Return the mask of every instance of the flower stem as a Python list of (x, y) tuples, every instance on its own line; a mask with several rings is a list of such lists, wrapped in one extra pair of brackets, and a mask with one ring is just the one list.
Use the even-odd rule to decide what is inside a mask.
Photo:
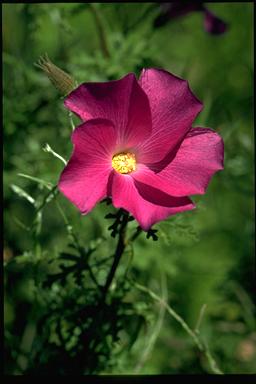
[(139, 25), (145, 20), (148, 15), (154, 11), (157, 15), (159, 12), (155, 4), (154, 3), (146, 9), (145, 10), (132, 24), (127, 26), (124, 30), (124, 35), (126, 36), (131, 30), (135, 30), (135, 28)]
[(102, 301), (104, 301), (106, 297), (107, 292), (112, 282), (117, 268), (120, 261), (122, 255), (126, 246), (125, 234), (127, 225), (129, 220), (129, 215), (126, 211), (122, 211), (122, 220), (120, 228), (119, 233), (118, 241), (114, 256), (114, 260), (106, 280), (106, 282), (102, 290)]
[(89, 4), (90, 8), (95, 20), (96, 25), (98, 30), (100, 42), (101, 49), (105, 57), (109, 59), (110, 55), (106, 38), (106, 33), (105, 35), (104, 27), (102, 22), (101, 17), (95, 4), (91, 3)]

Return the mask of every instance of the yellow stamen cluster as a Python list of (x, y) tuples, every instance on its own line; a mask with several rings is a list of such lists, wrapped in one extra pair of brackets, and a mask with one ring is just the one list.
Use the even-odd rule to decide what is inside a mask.
[(118, 172), (122, 174), (126, 174), (136, 170), (136, 158), (134, 154), (128, 152), (126, 153), (122, 152), (124, 153), (119, 153), (113, 156), (112, 161), (112, 167)]

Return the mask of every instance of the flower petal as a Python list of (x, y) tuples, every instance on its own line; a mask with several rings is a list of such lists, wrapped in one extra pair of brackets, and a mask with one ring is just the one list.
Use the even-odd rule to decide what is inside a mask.
[(169, 152), (174, 149), (177, 144), (183, 139), (197, 115), (202, 110), (202, 104), (192, 93), (186, 81), (175, 76), (166, 71), (158, 69), (145, 69), (142, 72), (139, 82), (148, 97), (150, 105), (152, 117), (152, 134), (144, 143), (139, 146), (141, 150), (140, 161), (144, 163), (153, 163), (159, 161)]
[(219, 170), (223, 169), (224, 145), (222, 138), (215, 132), (210, 129), (204, 128), (192, 128), (187, 135), (180, 146), (173, 160), (163, 170), (158, 173), (158, 176), (173, 184), (173, 185), (176, 190), (171, 193), (175, 196), (186, 196), (196, 194), (204, 194), (212, 176)]
[(112, 151), (116, 144), (116, 132), (113, 124), (109, 121), (101, 119), (95, 119), (84, 123), (77, 127), (73, 133), (72, 138), (74, 149), (71, 157), (67, 165), (62, 172), (58, 185), (59, 190), (84, 214), (88, 213), (96, 204), (100, 200), (107, 196), (107, 187), (108, 181), (112, 168), (111, 164), (112, 156)]
[(161, 10), (154, 22), (154, 27), (159, 28), (157, 27), (161, 27), (174, 19), (188, 14), (194, 11), (200, 11), (203, 9), (202, 2), (186, 2), (176, 1), (178, 2), (159, 3)]
[(228, 27), (226, 23), (221, 19), (216, 16), (211, 12), (207, 9), (205, 7), (204, 27), (207, 32), (214, 35), (219, 35), (225, 33)]
[(160, 177), (158, 173), (156, 173), (143, 164), (139, 164), (136, 171), (130, 174), (133, 179), (139, 182), (154, 188), (169, 195), (175, 196), (176, 188), (175, 184), (171, 183), (168, 177), (167, 179)]
[(136, 219), (143, 230), (147, 231), (154, 224), (165, 219), (170, 216), (183, 211), (192, 209), (195, 207), (189, 198), (185, 197), (176, 198), (168, 195), (152, 187), (150, 187), (133, 179), (130, 175), (123, 175), (113, 172), (112, 187), (112, 197), (113, 205), (117, 208), (123, 208), (130, 212)]
[(121, 79), (113, 81), (98, 83), (85, 83), (81, 85), (67, 96), (64, 103), (66, 107), (77, 114), (83, 120), (87, 120), (93, 118), (105, 118), (111, 120), (117, 129), (118, 135), (118, 141), (121, 146), (132, 147), (140, 142), (150, 135), (151, 131), (151, 114), (148, 100), (146, 95), (139, 85), (134, 74), (130, 73)]

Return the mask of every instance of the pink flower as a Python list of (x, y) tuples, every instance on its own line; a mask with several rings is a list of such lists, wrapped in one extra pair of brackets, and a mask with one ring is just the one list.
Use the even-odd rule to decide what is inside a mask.
[(144, 69), (138, 81), (134, 74), (129, 74), (119, 80), (100, 83), (84, 83), (69, 94), (65, 100), (65, 106), (80, 117), (84, 122), (75, 129), (71, 137), (74, 147), (72, 155), (60, 178), (58, 186), (61, 192), (84, 214), (90, 212), (98, 201), (111, 196), (113, 205), (117, 208), (122, 208), (130, 212), (138, 222), (143, 230), (148, 230), (153, 224), (179, 212), (193, 209), (195, 206), (188, 196), (196, 194), (204, 194), (212, 175), (217, 171), (223, 169), (223, 141), (217, 133), (207, 128), (191, 128), (192, 123), (202, 108), (202, 104), (192, 93), (187, 82), (163, 70), (155, 69)]

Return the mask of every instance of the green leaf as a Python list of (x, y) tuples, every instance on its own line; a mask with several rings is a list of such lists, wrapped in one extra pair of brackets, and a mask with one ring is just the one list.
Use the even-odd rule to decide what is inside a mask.
[(29, 175), (24, 174), (22, 173), (18, 173), (18, 176), (31, 180), (47, 188), (47, 189), (51, 189), (53, 186), (54, 185), (50, 182), (48, 182), (42, 179)]
[(25, 190), (18, 186), (14, 184), (12, 184), (11, 187), (12, 190), (19, 196), (26, 199), (28, 202), (34, 206), (35, 206), (35, 199), (25, 191)]

